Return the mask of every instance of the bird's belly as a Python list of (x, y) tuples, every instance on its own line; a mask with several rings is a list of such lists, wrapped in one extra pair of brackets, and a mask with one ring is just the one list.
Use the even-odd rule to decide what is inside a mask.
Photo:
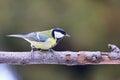
[(57, 41), (53, 39), (49, 39), (45, 42), (38, 42), (32, 41), (30, 42), (31, 44), (32, 45), (36, 48), (46, 50), (51, 48), (55, 46), (56, 42)]

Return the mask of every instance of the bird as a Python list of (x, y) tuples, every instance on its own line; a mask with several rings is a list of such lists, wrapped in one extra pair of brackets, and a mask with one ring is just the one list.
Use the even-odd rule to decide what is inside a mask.
[(9, 37), (16, 37), (21, 38), (29, 42), (31, 46), (31, 57), (34, 57), (34, 49), (45, 50), (52, 50), (52, 48), (56, 46), (59, 42), (59, 41), (65, 37), (70, 37), (70, 35), (65, 32), (64, 29), (60, 28), (53, 28), (49, 30), (41, 31), (31, 32), (27, 34), (16, 34), (6, 35)]

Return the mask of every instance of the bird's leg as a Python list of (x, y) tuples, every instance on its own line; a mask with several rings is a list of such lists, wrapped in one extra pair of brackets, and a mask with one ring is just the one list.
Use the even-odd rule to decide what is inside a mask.
[(34, 49), (35, 47), (31, 45), (31, 57), (33, 60), (34, 56)]
[(54, 54), (54, 50), (53, 49), (49, 49), (49, 53), (50, 51), (53, 55)]

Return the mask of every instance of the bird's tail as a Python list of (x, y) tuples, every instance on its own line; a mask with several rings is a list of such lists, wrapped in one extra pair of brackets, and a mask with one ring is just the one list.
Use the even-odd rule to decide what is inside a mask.
[(9, 37), (16, 37), (21, 38), (25, 38), (25, 35), (17, 34), (14, 34), (10, 35), (6, 35)]

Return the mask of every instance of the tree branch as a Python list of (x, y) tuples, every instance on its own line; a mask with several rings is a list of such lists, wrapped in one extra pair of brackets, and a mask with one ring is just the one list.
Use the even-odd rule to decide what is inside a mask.
[(94, 64), (120, 64), (120, 50), (117, 46), (110, 44), (108, 44), (108, 48), (112, 51), (111, 52), (107, 52), (95, 51), (81, 51), (77, 52), (67, 51), (54, 51), (54, 53), (47, 51), (34, 51), (34, 58), (31, 58), (31, 52), (0, 52), (0, 63), (9, 64), (18, 65), (27, 64), (25, 65), (30, 64), (54, 64), (69, 65), (69, 66), (76, 65)]

